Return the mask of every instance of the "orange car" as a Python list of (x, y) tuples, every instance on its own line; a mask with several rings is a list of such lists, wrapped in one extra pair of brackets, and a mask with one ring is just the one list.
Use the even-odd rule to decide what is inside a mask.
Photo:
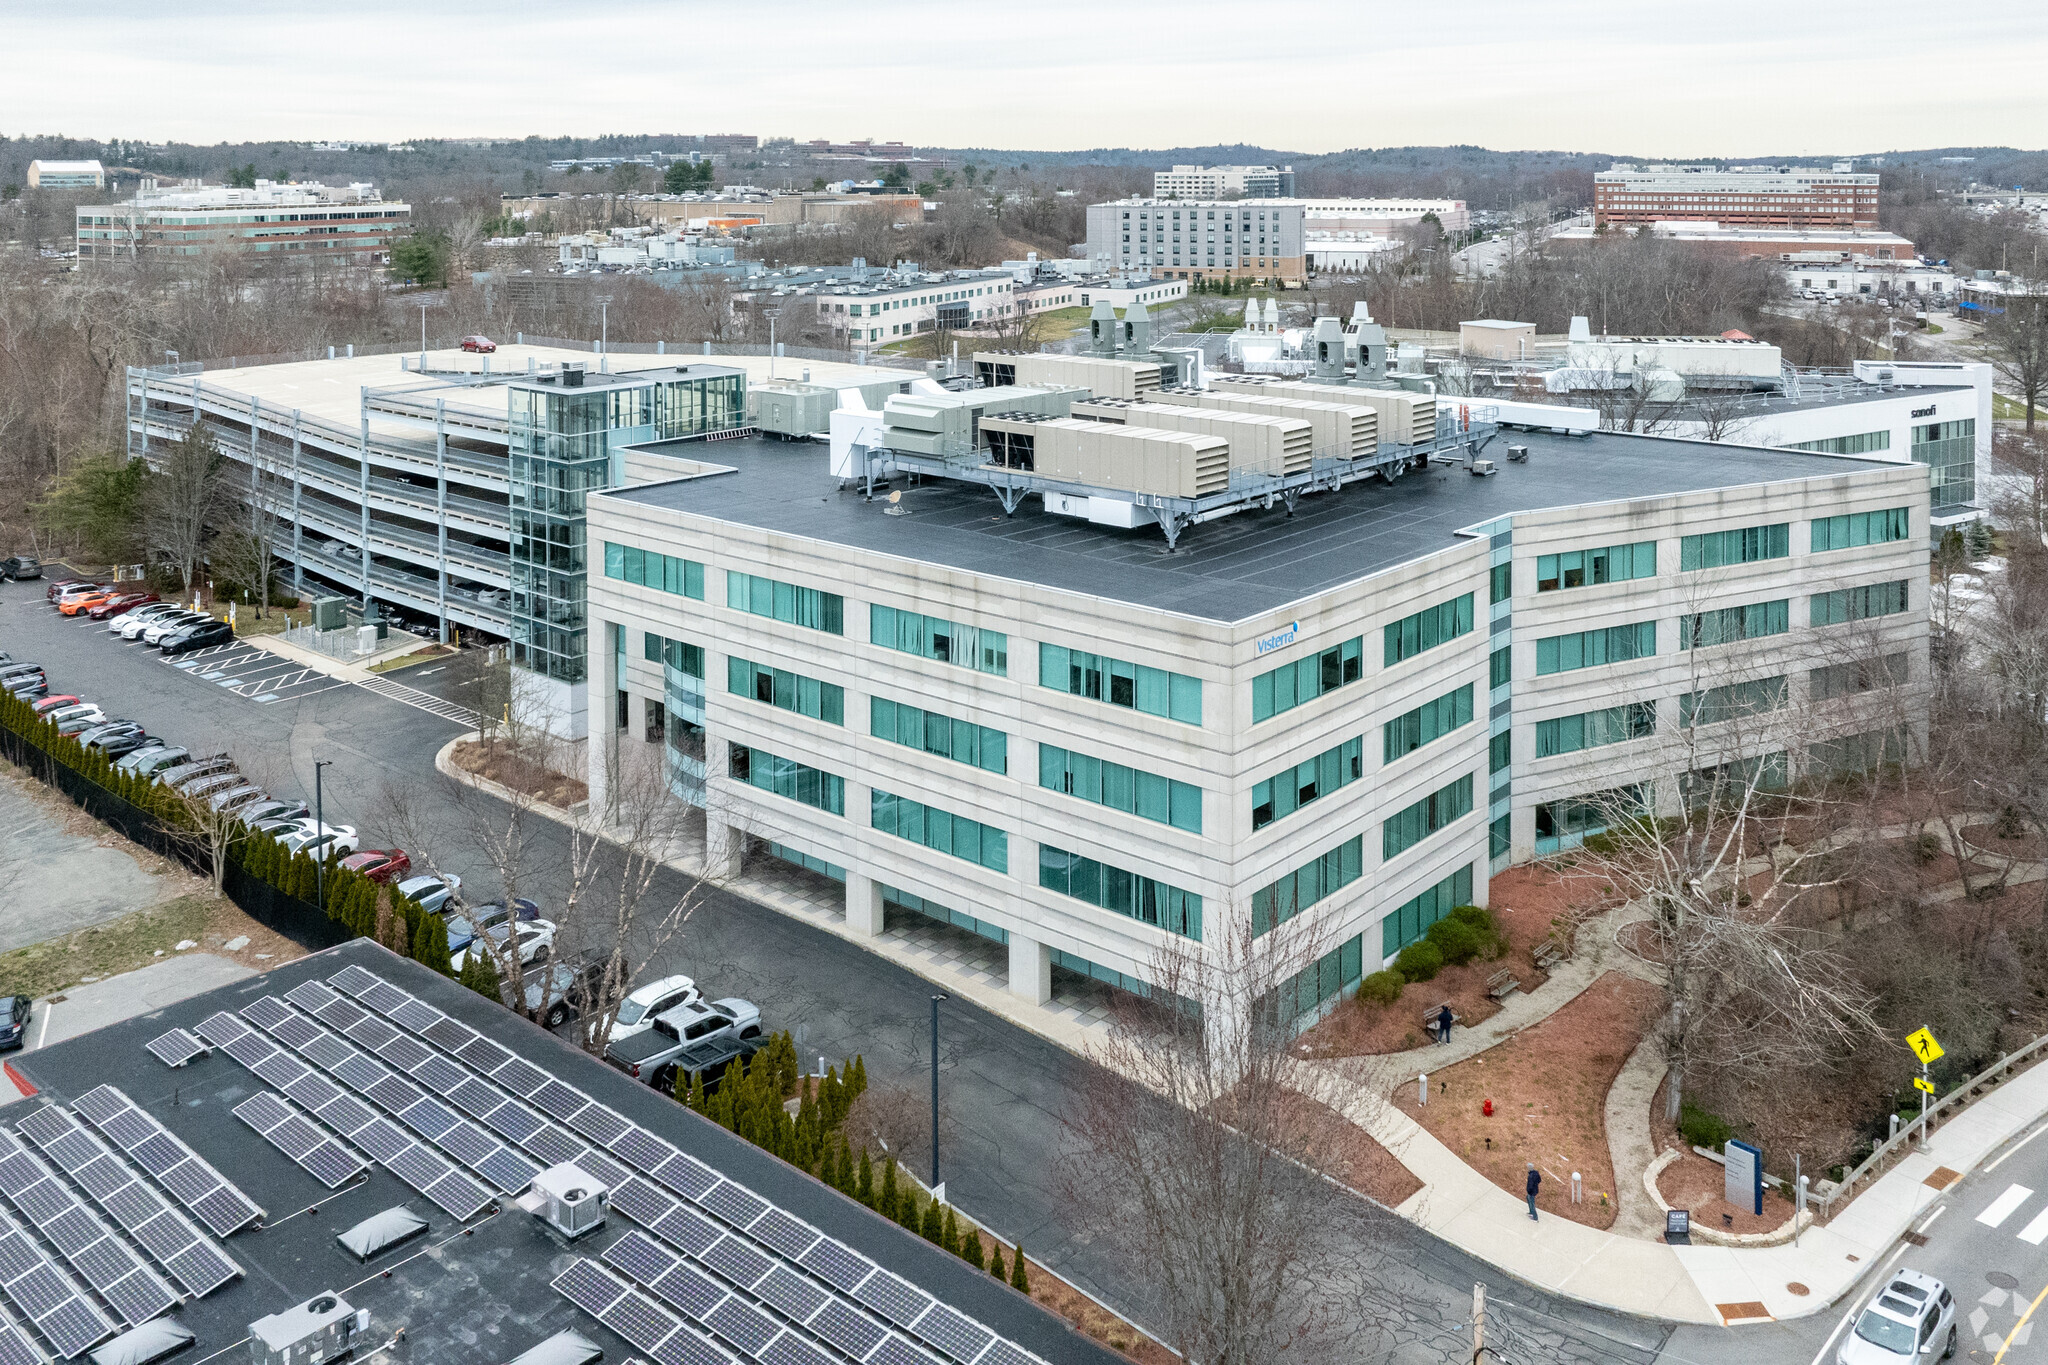
[(74, 616), (95, 606), (116, 595), (118, 590), (108, 587), (104, 587), (94, 591), (72, 595), (59, 603), (59, 610), (63, 615)]

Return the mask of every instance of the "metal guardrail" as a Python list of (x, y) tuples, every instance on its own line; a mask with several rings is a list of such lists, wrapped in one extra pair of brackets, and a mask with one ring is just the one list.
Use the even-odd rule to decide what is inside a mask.
[[(1996, 1063), (1970, 1078), (1930, 1105), (1926, 1113), (1926, 1132), (1930, 1132), (1962, 1110), (1984, 1090), (1994, 1087), (2009, 1075), (2048, 1054), (2048, 1033), (2017, 1050), (2003, 1055)], [(1879, 1145), (1869, 1157), (1830, 1189), (1819, 1195), (1820, 1221), (1829, 1219), (1836, 1201), (1847, 1202), (1859, 1184), (1886, 1163), (1887, 1159), (1901, 1154), (1921, 1139), (1920, 1120), (1916, 1118), (1913, 1124), (1902, 1128), (1899, 1135)]]

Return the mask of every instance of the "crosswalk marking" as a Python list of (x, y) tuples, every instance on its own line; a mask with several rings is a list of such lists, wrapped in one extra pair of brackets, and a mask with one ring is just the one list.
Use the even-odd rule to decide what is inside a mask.
[(2034, 1217), (2018, 1234), (2019, 1239), (2037, 1246), (2048, 1240), (2048, 1209), (2044, 1209), (2041, 1213)]
[(1996, 1229), (2033, 1194), (2032, 1189), (2013, 1183), (1977, 1217), (1975, 1221)]
[(472, 729), (480, 727), (480, 716), (472, 709), (422, 691), (382, 678), (373, 678), (357, 683), (363, 688), (376, 694)]

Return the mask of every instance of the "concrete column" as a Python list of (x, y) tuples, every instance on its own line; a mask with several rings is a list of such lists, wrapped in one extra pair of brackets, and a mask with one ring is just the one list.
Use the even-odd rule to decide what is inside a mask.
[(716, 810), (707, 810), (705, 875), (715, 881), (738, 877), (741, 868), (746, 835), (743, 830), (726, 822)]
[(447, 550), (447, 478), (446, 469), (447, 439), (445, 415), (445, 399), (436, 399), (436, 464), (437, 594), (438, 642), (445, 645), (449, 642), (450, 631), (447, 610), (449, 572)]
[(361, 551), (359, 562), (359, 581), (362, 598), (366, 608), (370, 600), (370, 543), (369, 458), (370, 433), (367, 403), (368, 386), (360, 386), (359, 395), (360, 413), (359, 486), (359, 531)]
[(302, 483), (300, 464), (302, 447), (301, 434), (302, 413), (294, 408), (292, 422), (292, 482), (291, 501), (293, 577), (294, 596), (305, 597), (303, 559), (303, 532), (300, 514)]
[(1039, 1006), (1050, 1002), (1052, 956), (1049, 946), (1024, 936), (1013, 930), (1009, 933), (1009, 988), (1012, 994)]
[(871, 938), (879, 936), (884, 930), (884, 915), (881, 885), (871, 877), (849, 870), (846, 879), (846, 923), (851, 932), (860, 937)]

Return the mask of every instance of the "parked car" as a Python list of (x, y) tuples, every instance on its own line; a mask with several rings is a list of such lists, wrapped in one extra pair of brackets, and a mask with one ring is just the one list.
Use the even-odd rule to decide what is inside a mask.
[(26, 1029), (31, 1018), (32, 1002), (29, 996), (17, 994), (9, 996), (0, 996), (0, 1050), (13, 1050), (23, 1046)]
[(649, 1079), (651, 1085), (669, 1094), (693, 1089), (700, 1077), (706, 1094), (714, 1093), (733, 1063), (751, 1056), (765, 1045), (765, 1039), (758, 1037), (741, 1038), (731, 1034), (724, 1034), (685, 1047), (670, 1060), (656, 1069)]
[(38, 717), (48, 719), (51, 713), (66, 707), (83, 704), (84, 699), (77, 694), (47, 694), (32, 704), (32, 710)]
[(42, 719), (62, 727), (68, 722), (84, 718), (88, 723), (65, 733), (77, 733), (95, 724), (104, 722), (107, 718), (104, 712), (98, 705), (88, 702), (74, 702), (43, 713)]
[(114, 735), (95, 742), (95, 746), (109, 759), (119, 759), (146, 750), (164, 748), (164, 742), (161, 738), (150, 735), (138, 728), (132, 732)]
[(174, 606), (163, 612), (149, 612), (139, 613), (122, 626), (120, 632), (124, 640), (140, 640), (149, 628), (178, 620), (188, 620), (197, 615), (185, 608)]
[(207, 798), (212, 810), (228, 813), (234, 813), (264, 799), (267, 794), (259, 785), (239, 780), (235, 785), (212, 794)]
[(497, 345), (487, 337), (479, 335), (471, 335), (463, 338), (460, 344), (462, 352), (489, 354), (496, 352)]
[(1836, 1352), (1837, 1365), (1897, 1365), (1939, 1352), (1939, 1359), (1947, 1360), (1955, 1353), (1958, 1336), (1954, 1298), (1941, 1281), (1921, 1272), (1901, 1268), (1865, 1308)]
[(310, 812), (304, 802), (273, 799), (256, 803), (241, 812), (243, 819), (252, 826), (265, 821), (275, 820), (290, 822), (305, 818)]
[(117, 770), (144, 775), (152, 775), (190, 759), (189, 750), (182, 746), (159, 746), (149, 750), (132, 753), (116, 764)]
[(177, 604), (153, 601), (116, 614), (108, 618), (107, 627), (110, 633), (119, 633), (132, 622), (146, 622), (181, 609)]
[[(493, 901), (464, 912), (468, 918), (481, 927), (488, 928), (509, 918), (505, 903)], [(515, 898), (512, 903), (517, 919), (525, 923), (541, 919), (540, 907), (532, 900), (525, 898)]]
[[(532, 964), (550, 953), (558, 927), (551, 921), (542, 919), (515, 925), (502, 924), (482, 930), (483, 935), (499, 946), (501, 954), (508, 946), (515, 952), (522, 966)], [(469, 952), (478, 951), (476, 936), (473, 932), (461, 951), (455, 951), (453, 942), (455, 921), (450, 921), (451, 969), (460, 974), (467, 961)]]
[(11, 681), (14, 677), (31, 674), (40, 675), (44, 672), (42, 665), (29, 661), (10, 661), (0, 665), (0, 682)]
[(191, 760), (156, 770), (155, 775), (158, 783), (175, 788), (181, 784), (196, 777), (224, 771), (233, 766), (232, 760), (224, 753), (205, 758)]
[(79, 734), (80, 743), (88, 747), (94, 746), (99, 739), (120, 733), (140, 731), (142, 727), (136, 722), (124, 719), (109, 719)]
[(692, 978), (676, 974), (642, 986), (629, 993), (620, 1003), (610, 1037), (615, 1042), (647, 1030), (655, 1017), (682, 1005), (700, 1002), (702, 997)]
[(89, 581), (75, 576), (46, 581), (45, 589), (46, 601), (54, 602), (59, 591), (68, 586)]
[(352, 854), (343, 860), (341, 866), (363, 874), (372, 881), (384, 883), (405, 877), (411, 870), (411, 859), (402, 849), (368, 850)]
[(235, 639), (233, 628), (225, 620), (209, 620), (203, 623), (195, 623), (164, 639), (161, 645), (162, 652), (167, 656), (176, 655), (231, 642)]
[(42, 570), (40, 562), (32, 556), (12, 556), (0, 562), (0, 577), (10, 581), (17, 581), (42, 578)]
[(65, 736), (76, 737), (105, 723), (107, 718), (98, 706), (89, 706), (86, 710), (63, 717), (57, 722), (58, 734)]
[(109, 597), (91, 608), (89, 614), (92, 619), (105, 621), (141, 606), (160, 602), (159, 596), (152, 592), (128, 592)]
[(232, 770), (206, 775), (191, 781), (179, 789), (181, 794), (190, 801), (209, 800), (215, 796), (249, 784), (243, 774)]
[[(479, 934), (501, 928), (510, 918), (503, 904), (494, 902), (457, 914), (443, 913), (447, 920), (451, 952), (458, 952)], [(541, 922), (537, 905), (522, 898), (516, 902), (518, 923)]]
[(187, 610), (163, 617), (148, 623), (141, 629), (138, 637), (145, 645), (158, 646), (165, 640), (189, 626), (211, 618), (199, 613)]
[(649, 1027), (622, 1040), (615, 1037), (607, 1046), (605, 1060), (633, 1077), (655, 1085), (657, 1075), (687, 1047), (729, 1035), (738, 1041), (759, 1037), (759, 1010), (745, 1000), (729, 999), (707, 1004), (698, 1002), (682, 1005), (652, 1018)]
[(117, 595), (117, 589), (109, 585), (102, 585), (89, 591), (67, 595), (59, 599), (58, 608), (61, 614), (68, 616), (76, 616), (82, 611), (106, 601), (110, 597)]
[(456, 894), (460, 887), (460, 878), (451, 875), (444, 878), (431, 875), (421, 875), (403, 880), (397, 886), (397, 891), (416, 901), (429, 913), (439, 913), (457, 906)]
[(112, 586), (89, 580), (77, 580), (62, 586), (48, 599), (62, 611), (66, 604), (79, 597), (91, 594), (99, 594), (109, 590)]
[(521, 973), (524, 992), (524, 1014), (552, 1031), (569, 1020), (595, 1012), (610, 954), (603, 949), (583, 949), (569, 960), (551, 963), (542, 971)]
[(11, 695), (25, 699), (32, 699), (44, 695), (48, 689), (47, 680), (40, 671), (12, 676), (5, 681), (4, 686)]
[(303, 819), (289, 830), (281, 831), (275, 836), (289, 854), (304, 852), (318, 861), (331, 856), (343, 856), (357, 849), (357, 833), (354, 827), (346, 825), (321, 825), (310, 819)]

